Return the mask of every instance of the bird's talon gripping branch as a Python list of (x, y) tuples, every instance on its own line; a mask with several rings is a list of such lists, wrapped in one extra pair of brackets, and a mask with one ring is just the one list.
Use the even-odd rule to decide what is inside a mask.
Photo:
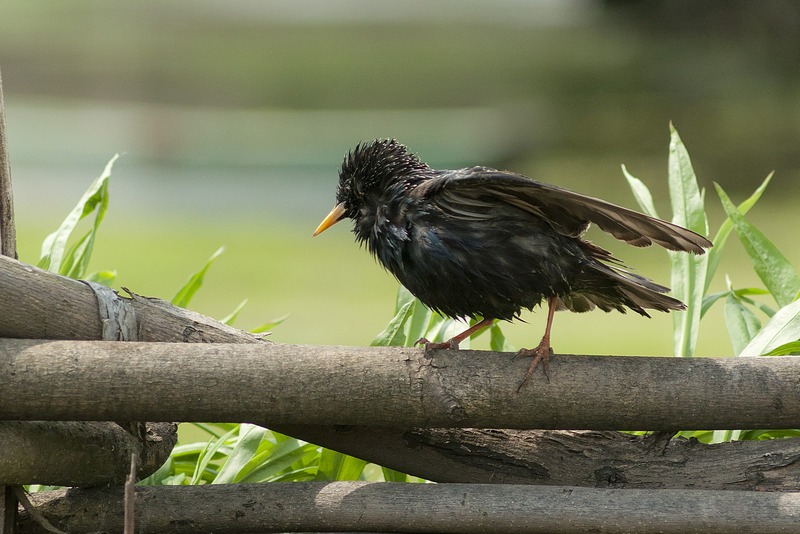
[(520, 384), (517, 389), (517, 394), (527, 384), (534, 373), (537, 367), (541, 364), (545, 378), (549, 383), (548, 361), (550, 356), (554, 354), (552, 347), (543, 340), (535, 349), (520, 349), (514, 357), (531, 357), (533, 358)]

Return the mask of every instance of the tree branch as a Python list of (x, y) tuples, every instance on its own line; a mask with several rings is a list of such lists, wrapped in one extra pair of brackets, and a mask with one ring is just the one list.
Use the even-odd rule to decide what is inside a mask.
[(345, 451), (357, 457), (422, 478), (439, 482), (517, 484), (639, 489), (713, 489), (769, 491), (800, 491), (800, 439), (746, 441), (705, 445), (693, 440), (675, 438), (660, 446), (647, 437), (607, 431), (566, 431), (475, 429), (407, 429), (364, 427), (317, 427), (309, 426), (283, 426), (279, 431), (292, 435), (303, 435), (305, 439), (331, 449)]
[[(351, 482), (330, 483), (256, 484), (191, 486), (158, 486), (137, 488), (136, 511), (137, 532), (165, 532), (182, 533), (205, 532), (306, 532), (311, 531), (438, 532), (577, 533), (590, 532), (685, 533), (688, 527), (708, 532), (767, 532), (771, 533), (796, 532), (800, 516), (800, 494), (695, 490), (630, 490), (471, 484), (406, 484)], [(71, 532), (122, 532), (122, 488), (115, 487), (31, 495), (38, 509), (57, 528)], [(20, 523), (20, 534), (38, 533), (43, 531), (23, 514)]]
[[(102, 339), (102, 329), (95, 295), (88, 286), (76, 280), (46, 271), (0, 255), (0, 337), (36, 339)], [(163, 300), (135, 295), (126, 300), (134, 309), (139, 320), (139, 341), (258, 343), (259, 339), (251, 335), (194, 312), (173, 306)]]
[[(797, 428), (800, 424), (799, 357), (743, 358), (693, 358), (554, 355), (549, 362), (550, 382), (540, 377), (520, 393), (515, 391), (527, 363), (502, 352), (441, 350), (427, 353), (422, 349), (391, 347), (335, 347), (269, 344), (196, 344), (72, 341), (47, 341), (0, 339), (0, 420), (25, 420), (272, 421), (276, 424), (334, 424), (400, 427), (446, 427), (568, 429), (620, 429), (668, 430), (678, 428)], [(668, 387), (683, 392), (679, 397), (659, 395)]]
[(167, 423), (148, 423), (144, 442), (115, 423), (102, 421), (88, 422), (0, 421), (0, 434), (3, 438), (3, 449), (0, 455), (0, 484), (37, 484), (75, 486), (93, 486), (124, 483), (128, 472), (131, 455), (135, 455), (139, 460), (138, 478), (144, 478), (156, 471), (167, 459), (177, 439), (175, 424)]

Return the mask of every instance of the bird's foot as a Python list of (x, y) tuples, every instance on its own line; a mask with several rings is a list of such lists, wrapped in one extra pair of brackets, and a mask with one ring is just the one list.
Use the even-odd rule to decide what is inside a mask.
[(541, 364), (545, 377), (549, 383), (548, 364), (548, 358), (554, 353), (549, 343), (543, 339), (537, 347), (533, 349), (520, 349), (516, 354), (515, 359), (518, 357), (529, 357), (533, 358), (520, 384), (517, 389), (517, 393), (527, 384), (537, 367)]
[(451, 339), (447, 341), (438, 343), (434, 343), (423, 337), (416, 341), (414, 345), (423, 345), (426, 352), (427, 351), (437, 349), (444, 349), (459, 350), (459, 343), (455, 339)]

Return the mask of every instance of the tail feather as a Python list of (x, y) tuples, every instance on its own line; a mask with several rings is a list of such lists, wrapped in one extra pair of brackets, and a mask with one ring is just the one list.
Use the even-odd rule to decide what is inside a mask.
[(685, 310), (686, 306), (680, 301), (665, 294), (669, 289), (644, 277), (621, 268), (604, 264), (598, 261), (591, 266), (581, 285), (568, 295), (560, 297), (560, 304), (565, 309), (577, 312), (590, 311), (596, 307), (607, 312), (615, 310), (625, 313), (626, 307), (646, 317), (650, 317), (646, 310), (650, 309), (663, 312)]

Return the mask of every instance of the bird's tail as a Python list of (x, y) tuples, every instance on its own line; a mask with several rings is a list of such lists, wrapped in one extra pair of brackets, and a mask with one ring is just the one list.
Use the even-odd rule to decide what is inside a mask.
[(666, 312), (673, 310), (686, 310), (685, 304), (678, 300), (667, 295), (670, 289), (629, 271), (620, 265), (610, 265), (596, 261), (587, 267), (580, 287), (576, 287), (573, 292), (560, 298), (563, 308), (578, 312), (588, 311), (596, 307), (607, 312), (615, 310), (625, 313), (627, 308), (649, 318), (648, 309)]

